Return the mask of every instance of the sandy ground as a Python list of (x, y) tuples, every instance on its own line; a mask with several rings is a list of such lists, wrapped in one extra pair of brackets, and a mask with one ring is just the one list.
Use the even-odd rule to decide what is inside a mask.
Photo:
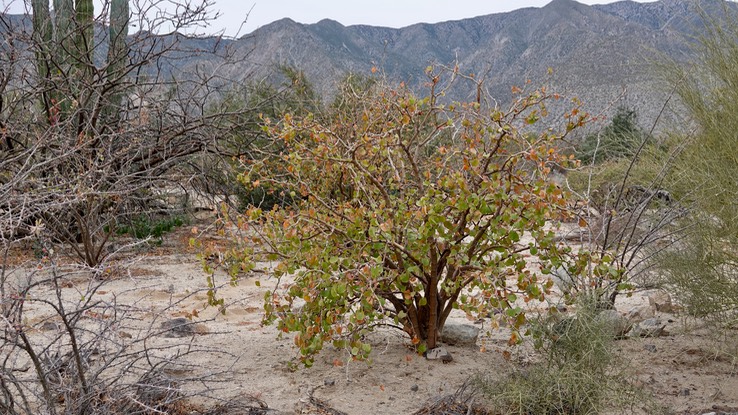
[[(195, 335), (173, 338), (154, 336), (150, 343), (173, 346), (183, 344), (197, 351), (182, 358), (186, 367), (177, 375), (185, 379), (209, 375), (215, 386), (214, 395), (226, 398), (241, 395), (255, 396), (282, 413), (304, 413), (297, 409), (311, 394), (336, 409), (349, 414), (411, 414), (429, 400), (453, 392), (474, 374), (497, 375), (509, 370), (517, 362), (527, 360), (525, 348), (510, 349), (507, 344), (508, 334), (502, 331), (488, 332), (484, 322), (470, 322), (462, 315), (454, 315), (449, 321), (480, 326), (483, 334), (475, 347), (447, 347), (455, 359), (451, 362), (429, 361), (414, 353), (402, 332), (390, 330), (376, 332), (370, 338), (373, 348), (372, 361), (367, 363), (351, 361), (347, 352), (328, 346), (318, 358), (313, 368), (293, 370), (290, 365), (297, 353), (290, 334), (280, 338), (275, 328), (261, 326), (263, 293), (270, 286), (266, 274), (255, 275), (218, 290), (227, 305), (226, 314), (220, 314), (217, 309), (206, 307), (205, 276), (193, 252), (186, 247), (187, 230), (181, 228), (179, 236), (167, 238), (164, 247), (141, 251), (129, 258), (130, 264), (123, 272), (106, 282), (97, 294), (103, 299), (113, 299), (131, 311), (118, 328), (122, 341), (134, 341), (169, 319), (196, 314), (192, 321), (201, 323)], [(617, 347), (632, 371), (634, 383), (652, 392), (656, 400), (676, 414), (700, 414), (716, 410), (738, 410), (738, 364), (731, 355), (720, 353), (731, 346), (697, 323), (679, 315), (661, 314), (669, 335), (657, 338), (633, 338), (617, 341)], [(638, 293), (617, 305), (622, 312), (648, 303), (646, 293)], [(73, 279), (65, 289), (73, 296), (87, 282)], [(506, 361), (504, 352), (511, 352), (513, 358)], [(262, 285), (255, 285), (258, 276)], [(34, 320), (41, 323), (43, 315)]]

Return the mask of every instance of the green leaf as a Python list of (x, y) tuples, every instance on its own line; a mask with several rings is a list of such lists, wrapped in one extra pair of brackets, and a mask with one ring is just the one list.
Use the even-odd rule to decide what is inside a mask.
[(510, 231), (509, 236), (510, 240), (513, 242), (519, 242), (520, 238), (519, 234), (516, 231), (512, 230), (514, 231)]

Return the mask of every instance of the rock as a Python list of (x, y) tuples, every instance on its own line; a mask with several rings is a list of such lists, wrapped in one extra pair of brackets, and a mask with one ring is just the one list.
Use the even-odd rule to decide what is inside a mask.
[(194, 372), (195, 366), (186, 363), (176, 362), (168, 362), (160, 368), (161, 373), (165, 375), (170, 378), (182, 378), (191, 377), (192, 373)]
[(185, 337), (189, 337), (197, 334), (198, 335), (208, 334), (209, 331), (205, 325), (203, 324), (194, 323), (186, 318), (180, 317), (162, 322), (160, 326), (162, 331), (161, 334), (165, 337), (172, 338)]
[(324, 381), (324, 385), (327, 386), (334, 386), (336, 382), (334, 379), (325, 379)]
[(630, 320), (615, 310), (609, 309), (611, 310), (604, 310), (599, 313), (596, 320), (605, 323), (612, 331), (614, 337), (619, 339), (625, 337), (627, 333), (631, 330), (632, 324)]
[(441, 347), (436, 347), (436, 348), (429, 350), (425, 353), (426, 360), (440, 360), (444, 363), (447, 363), (453, 361), (453, 359), (451, 355), (445, 348)]
[(419, 386), (417, 384), (413, 384), (410, 389), (412, 390), (410, 391), (417, 392), (419, 390)]
[(661, 336), (664, 332), (665, 325), (657, 318), (650, 318), (636, 324), (633, 328), (631, 332), (631, 337), (657, 337)]
[(660, 291), (649, 296), (648, 295), (649, 305), (659, 312), (671, 313), (675, 311), (672, 302), (670, 295), (668, 293), (661, 291)]
[(451, 345), (470, 346), (475, 346), (479, 335), (480, 329), (474, 326), (465, 324), (446, 324), (443, 329), (441, 336), (441, 342)]
[(655, 317), (655, 308), (650, 306), (640, 306), (642, 307), (637, 307), (630, 310), (625, 316), (634, 324), (647, 319)]
[(562, 294), (567, 295), (571, 294), (573, 290), (575, 290), (577, 286), (577, 281), (576, 277), (570, 274), (568, 270), (564, 267), (560, 266), (551, 273), (550, 277), (555, 286), (560, 290)]
[(41, 325), (40, 330), (45, 331), (57, 331), (61, 329), (61, 327), (58, 323), (50, 321), (46, 321)]

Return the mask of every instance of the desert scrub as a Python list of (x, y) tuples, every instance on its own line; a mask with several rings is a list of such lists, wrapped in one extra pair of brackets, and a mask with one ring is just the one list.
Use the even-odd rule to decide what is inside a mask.
[(478, 376), (476, 384), (494, 414), (546, 415), (561, 414), (575, 415), (584, 414), (597, 414), (614, 409), (623, 414), (635, 404), (648, 401), (628, 383), (621, 359), (615, 354), (613, 330), (608, 319), (599, 318), (595, 305), (581, 305), (575, 317), (563, 317), (557, 313), (540, 318), (531, 324), (531, 331), (540, 361), (525, 368), (517, 368), (502, 378), (494, 379), (487, 376)]

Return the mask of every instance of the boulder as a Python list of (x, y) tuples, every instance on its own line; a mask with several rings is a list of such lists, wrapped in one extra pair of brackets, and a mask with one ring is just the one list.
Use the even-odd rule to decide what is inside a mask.
[(658, 337), (662, 335), (664, 331), (666, 325), (662, 323), (660, 319), (656, 318), (650, 318), (635, 324), (631, 332), (631, 337)]
[(630, 310), (626, 315), (626, 316), (631, 322), (635, 324), (644, 320), (655, 317), (655, 308), (650, 306), (640, 306), (642, 307), (637, 307)]
[(441, 336), (441, 341), (446, 344), (464, 346), (475, 346), (479, 335), (480, 329), (474, 326), (466, 324), (446, 324), (443, 329)]
[(630, 320), (615, 310), (610, 309), (601, 311), (596, 318), (598, 322), (601, 322), (607, 325), (608, 329), (612, 330), (613, 337), (620, 339), (625, 337), (627, 333), (631, 330), (632, 324)]
[(649, 304), (652, 307), (657, 311), (661, 312), (670, 313), (675, 312), (671, 297), (668, 293), (661, 291), (648, 296)]

